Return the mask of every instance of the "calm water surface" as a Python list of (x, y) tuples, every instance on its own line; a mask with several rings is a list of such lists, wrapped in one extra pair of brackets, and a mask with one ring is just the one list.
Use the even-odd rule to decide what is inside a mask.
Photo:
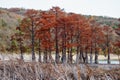
[[(119, 64), (119, 61), (117, 60), (111, 60), (111, 64)], [(107, 64), (107, 60), (99, 60), (99, 63), (102, 64)]]

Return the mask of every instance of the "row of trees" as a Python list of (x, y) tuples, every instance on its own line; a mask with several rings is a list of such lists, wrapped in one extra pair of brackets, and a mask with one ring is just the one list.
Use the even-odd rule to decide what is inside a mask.
[[(67, 63), (65, 62), (72, 63), (73, 61), (73, 55), (76, 54), (76, 58), (75, 62), (78, 63), (88, 63), (89, 60), (88, 55), (90, 55), (90, 63), (93, 63), (93, 55), (95, 55), (95, 60), (94, 60), (97, 65), (98, 61), (98, 54), (99, 56), (100, 52), (104, 52), (104, 54), (108, 56), (108, 63), (110, 63), (110, 53), (112, 52), (113, 46), (114, 46), (120, 47), (117, 42), (115, 45), (114, 45), (113, 44), (114, 39), (112, 35), (113, 35), (113, 31), (111, 27), (107, 26), (101, 26), (100, 24), (96, 23), (94, 19), (92, 17), (88, 18), (86, 18), (83, 16), (79, 14), (71, 13), (67, 13), (63, 10), (58, 7), (53, 7), (53, 8), (47, 11), (28, 10), (25, 17), (17, 28), (17, 32), (11, 38), (11, 40), (12, 42), (16, 40), (19, 45), (19, 49), (21, 54), (21, 59), (23, 59), (23, 53), (25, 50), (25, 44), (30, 46), (29, 47), (31, 48), (32, 58), (33, 62), (35, 59), (35, 52), (38, 51), (39, 57), (39, 62), (42, 62), (41, 57), (41, 53), (44, 53), (44, 57), (43, 60), (45, 63), (50, 62), (52, 62), (53, 58), (52, 59), (52, 54), (55, 53), (55, 62), (58, 63), (62, 62), (63, 63)], [(16, 49), (16, 47), (15, 45), (11, 45), (12, 47), (12, 49)]]

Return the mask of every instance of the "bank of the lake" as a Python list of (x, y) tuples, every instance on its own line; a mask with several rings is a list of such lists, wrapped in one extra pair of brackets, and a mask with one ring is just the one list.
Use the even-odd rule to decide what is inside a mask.
[[(16, 59), (20, 59), (20, 54), (16, 53), (18, 54), (14, 53), (6, 53), (8, 54), (2, 53), (4, 54), (0, 54), (0, 59), (3, 60), (11, 60), (12, 58), (12, 60)], [(99, 55), (98, 58), (98, 63), (101, 64), (107, 64), (107, 55), (106, 57), (103, 55)], [(110, 57), (111, 55), (111, 61), (110, 59), (111, 64), (119, 64), (118, 56), (116, 55), (111, 54)], [(23, 55), (24, 57), (24, 61), (30, 62), (31, 61), (32, 61), (30, 52), (29, 54), (27, 53)], [(76, 56), (76, 55), (74, 55), (73, 58), (74, 61), (73, 61), (75, 64)], [(38, 57), (39, 57), (37, 53), (36, 55), (36, 61), (38, 61)], [(55, 59), (55, 54), (52, 54), (52, 58)], [(94, 54), (93, 56), (93, 64), (94, 62)], [(43, 60), (43, 53), (41, 57)], [(88, 58), (89, 60), (89, 57)]]

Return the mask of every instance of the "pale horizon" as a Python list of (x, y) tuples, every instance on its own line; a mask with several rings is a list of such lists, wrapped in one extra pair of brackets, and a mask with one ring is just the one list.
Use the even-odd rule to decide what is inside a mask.
[(0, 7), (5, 8), (20, 8), (31, 9), (44, 10), (48, 10), (54, 6), (58, 6), (63, 9), (63, 7), (65, 11), (68, 12), (72, 12), (84, 15), (88, 15), (103, 16), (116, 18), (120, 18), (120, 0), (98, 0), (100, 1), (96, 0), (76, 0), (78, 1), (70, 0), (33, 0), (35, 1), (31, 0), (32, 1), (28, 0), (18, 0), (20, 1), (16, 0), (0, 0)]

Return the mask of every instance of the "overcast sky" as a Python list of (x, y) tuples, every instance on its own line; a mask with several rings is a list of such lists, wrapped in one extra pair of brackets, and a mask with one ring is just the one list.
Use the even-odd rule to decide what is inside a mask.
[(59, 6), (60, 8), (64, 8), (66, 12), (72, 12), (84, 14), (91, 15), (107, 16), (111, 17), (120, 18), (120, 0), (0, 0), (0, 7), (7, 8), (17, 7), (24, 8), (29, 8), (36, 9), (47, 10), (51, 8), (53, 6)]

